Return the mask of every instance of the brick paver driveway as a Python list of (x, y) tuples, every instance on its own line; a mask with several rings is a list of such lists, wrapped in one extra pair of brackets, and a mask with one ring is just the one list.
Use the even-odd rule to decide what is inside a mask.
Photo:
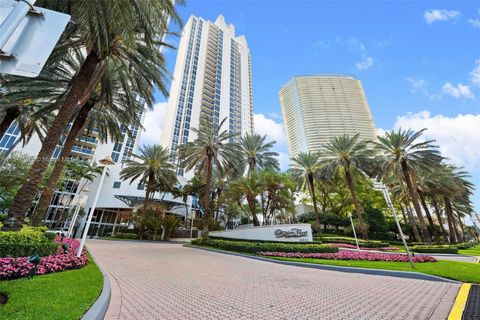
[(179, 244), (161, 243), (140, 243), (120, 241), (91, 240), (87, 246), (109, 274), (112, 286), (112, 296), (106, 319), (253, 319), (411, 319), (446, 319), (460, 285), (449, 283), (337, 272), (283, 265), (185, 247)]

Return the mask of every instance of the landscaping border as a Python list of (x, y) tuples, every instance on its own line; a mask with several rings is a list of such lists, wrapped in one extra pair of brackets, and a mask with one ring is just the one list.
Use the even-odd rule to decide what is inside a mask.
[(111, 296), (111, 287), (109, 278), (108, 274), (103, 267), (99, 262), (94, 256), (90, 250), (89, 252), (91, 257), (95, 262), (102, 274), (104, 279), (103, 283), (103, 287), (101, 292), (97, 299), (92, 305), (84, 314), (80, 320), (90, 320), (103, 319), (105, 315), (108, 308)]
[(454, 283), (459, 284), (463, 283), (458, 281), (427, 274), (416, 272), (398, 271), (394, 270), (376, 269), (363, 268), (339, 266), (315, 264), (302, 262), (294, 262), (261, 257), (254, 255), (248, 255), (240, 253), (216, 249), (214, 248), (198, 246), (189, 244), (183, 245), (187, 247), (209, 251), (213, 252), (226, 254), (248, 258), (263, 261), (280, 264), (293, 266), (310, 268), (341, 272), (365, 274), (373, 275), (388, 276), (411, 279), (432, 281)]

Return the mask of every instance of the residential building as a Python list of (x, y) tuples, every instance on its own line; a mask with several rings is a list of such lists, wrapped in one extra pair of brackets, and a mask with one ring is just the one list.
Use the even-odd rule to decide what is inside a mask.
[(289, 149), (290, 157), (294, 156), (301, 152), (320, 151), (324, 145), (334, 137), (345, 134), (351, 135), (360, 134), (361, 139), (372, 140), (376, 138), (376, 130), (366, 97), (360, 80), (348, 75), (324, 75), (296, 76), (281, 88), (279, 95)]
[[(199, 128), (200, 117), (206, 117), (217, 125), (226, 117), (226, 129), (239, 136), (253, 131), (253, 107), (250, 53), (245, 36), (235, 36), (235, 27), (231, 24), (227, 25), (223, 16), (220, 16), (213, 22), (192, 15), (185, 25), (180, 41), (174, 73), (161, 140), (161, 145), (168, 147), (174, 158), (180, 144), (195, 140), (196, 136), (191, 128)], [(179, 175), (185, 175), (180, 168)]]

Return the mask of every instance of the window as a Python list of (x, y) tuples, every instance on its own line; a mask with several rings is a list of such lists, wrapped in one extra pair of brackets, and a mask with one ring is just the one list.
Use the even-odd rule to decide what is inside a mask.
[(113, 188), (115, 189), (119, 189), (121, 185), (121, 181), (115, 181), (113, 184)]
[(137, 189), (140, 190), (144, 190), (145, 188), (144, 184), (139, 183), (137, 186)]

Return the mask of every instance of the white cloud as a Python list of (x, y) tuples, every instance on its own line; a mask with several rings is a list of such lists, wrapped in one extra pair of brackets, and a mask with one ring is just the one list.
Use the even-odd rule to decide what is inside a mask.
[(287, 170), (289, 162), (288, 148), (286, 138), (285, 130), (283, 124), (275, 121), (275, 120), (264, 115), (265, 114), (254, 114), (254, 122), (255, 132), (261, 135), (266, 135), (268, 141), (277, 141), (273, 149), (279, 153), (278, 159), (280, 166), (281, 170)]
[(454, 19), (460, 16), (460, 12), (455, 10), (432, 9), (431, 9), (425, 11), (423, 16), (425, 20), (428, 24), (432, 24), (433, 22), (440, 21), (447, 21), (453, 19)]
[(144, 130), (140, 137), (140, 145), (145, 144), (159, 144), (160, 142), (163, 127), (164, 119), (166, 112), (167, 106), (167, 102), (154, 104), (152, 111), (147, 111), (145, 118), (144, 125)]
[(480, 87), (480, 59), (477, 59), (475, 62), (475, 67), (470, 73), (470, 81), (477, 86)]
[[(476, 28), (480, 28), (480, 19), (468, 19), (467, 21), (472, 27)], [(478, 9), (478, 14), (480, 17), (480, 9)]]
[(464, 166), (468, 171), (480, 170), (480, 114), (476, 115), (471, 114), (459, 115), (452, 117), (441, 115), (432, 116), (429, 111), (424, 111), (417, 113), (411, 113), (396, 118), (395, 129), (401, 128), (406, 129), (410, 128), (417, 131), (427, 127), (427, 129), (424, 134), (427, 138), (436, 140), (436, 144), (439, 145), (441, 153), (450, 159), (450, 161), (460, 166)]
[(373, 57), (369, 55), (366, 47), (363, 42), (362, 42), (356, 38), (351, 38), (347, 40), (344, 40), (339, 37), (335, 38), (335, 43), (340, 44), (346, 45), (349, 50), (353, 51), (360, 52), (361, 60), (355, 64), (356, 68), (359, 70), (366, 70), (374, 65), (374, 61)]
[(373, 58), (370, 56), (366, 57), (364, 57), (362, 61), (356, 63), (356, 65), (357, 69), (361, 70), (365, 70), (373, 66)]
[(442, 86), (442, 93), (447, 94), (451, 96), (456, 98), (460, 98), (475, 99), (474, 95), (471, 91), (469, 86), (461, 83), (458, 83), (456, 86), (452, 85), (449, 81)]

